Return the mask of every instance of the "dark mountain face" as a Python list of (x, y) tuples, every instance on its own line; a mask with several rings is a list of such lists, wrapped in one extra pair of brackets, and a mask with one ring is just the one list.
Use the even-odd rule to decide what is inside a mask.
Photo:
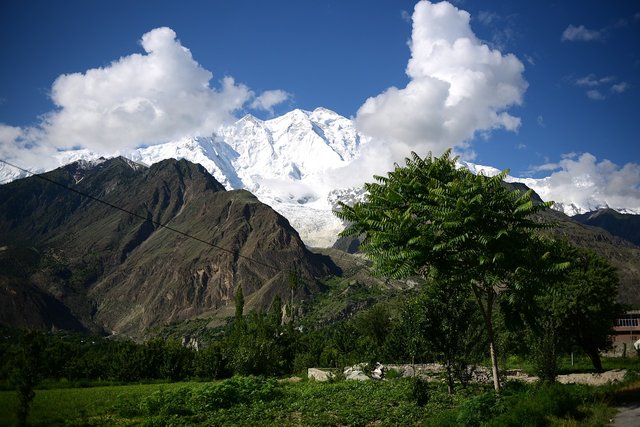
[[(117, 157), (98, 164), (75, 163), (45, 174), (47, 178), (107, 202), (110, 206), (35, 177), (0, 186), (0, 262), (13, 267), (0, 270), (0, 307), (16, 307), (13, 315), (0, 317), (2, 323), (16, 323), (18, 310), (34, 313), (22, 322), (33, 326), (85, 328), (140, 336), (150, 327), (171, 321), (189, 319), (221, 309), (232, 300), (239, 285), (243, 288), (247, 308), (267, 308), (276, 294), (284, 298), (289, 295), (288, 272), (295, 270), (305, 285), (298, 290), (298, 298), (319, 290), (315, 278), (329, 273), (333, 267), (327, 258), (309, 252), (287, 220), (245, 191), (227, 191), (202, 167), (186, 161), (166, 160), (148, 168)], [(184, 235), (194, 236), (210, 245)], [(179, 232), (163, 228), (161, 223)], [(12, 264), (18, 258), (23, 265)], [(31, 295), (20, 300), (17, 295)], [(131, 215), (114, 207), (135, 213)]]
[(623, 214), (611, 209), (600, 209), (600, 210), (583, 214), (576, 215), (571, 218), (581, 223), (602, 228), (606, 230), (613, 235), (620, 237), (640, 246), (640, 215)]
[(604, 229), (578, 222), (574, 218), (553, 210), (548, 210), (543, 213), (543, 221), (554, 224), (553, 228), (548, 230), (549, 234), (566, 239), (578, 246), (591, 249), (600, 256), (606, 258), (617, 271), (620, 282), (618, 301), (622, 303), (640, 307), (640, 248), (629, 241), (613, 235)]

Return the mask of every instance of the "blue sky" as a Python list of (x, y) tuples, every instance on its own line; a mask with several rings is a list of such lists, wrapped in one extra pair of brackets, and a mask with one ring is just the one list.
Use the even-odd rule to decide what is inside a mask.
[[(179, 2), (147, 1), (91, 1), (5, 0), (0, 7), (0, 53), (3, 59), (0, 73), (0, 123), (5, 127), (0, 138), (4, 156), (11, 156), (14, 144), (28, 150), (39, 144), (50, 144), (58, 148), (70, 148), (59, 141), (71, 134), (60, 127), (78, 120), (77, 116), (54, 116), (70, 106), (52, 99), (53, 84), (61, 75), (111, 67), (112, 62), (135, 54), (146, 55), (140, 37), (154, 29), (168, 26), (201, 68), (213, 74), (208, 84), (221, 95), (206, 102), (229, 102), (230, 107), (207, 119), (209, 124), (250, 113), (264, 119), (297, 108), (311, 110), (322, 105), (348, 117), (359, 117), (363, 128), (391, 139), (399, 136), (370, 124), (361, 110), (368, 98), (382, 96), (389, 87), (405, 88), (415, 77), (407, 76), (415, 1), (394, 0), (360, 1), (198, 1)], [(589, 159), (596, 172), (632, 169), (622, 181), (638, 190), (640, 146), (640, 3), (629, 0), (601, 1), (466, 1), (453, 1), (454, 6), (470, 13), (470, 29), (481, 43), (505, 56), (512, 53), (525, 68), (507, 78), (521, 91), (497, 109), (520, 121), (479, 126), (471, 139), (462, 131), (450, 141), (476, 162), (503, 169), (509, 167), (514, 175), (532, 174), (538, 177), (572, 168), (566, 162)], [(255, 101), (267, 92), (284, 97), (261, 108)], [(221, 79), (226, 76), (234, 78), (229, 92), (222, 88)], [(72, 91), (73, 81), (67, 81), (61, 96)], [(140, 142), (148, 144), (159, 133), (145, 136)], [(42, 124), (53, 117), (57, 120), (50, 128)], [(243, 98), (233, 105), (232, 95)], [(587, 152), (594, 158), (581, 158)], [(69, 146), (84, 146), (76, 141)], [(208, 129), (200, 123), (196, 129)], [(98, 147), (108, 147), (108, 140)], [(207, 75), (199, 75), (206, 83)]]

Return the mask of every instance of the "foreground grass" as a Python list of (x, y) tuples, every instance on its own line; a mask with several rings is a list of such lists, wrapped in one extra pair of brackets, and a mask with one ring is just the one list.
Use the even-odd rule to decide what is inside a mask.
[[(123, 399), (141, 400), (145, 397), (160, 390), (170, 391), (182, 387), (190, 387), (195, 388), (202, 387), (203, 383), (171, 383), (167, 384), (149, 384), (79, 388), (69, 388), (37, 390), (30, 412), (29, 425), (41, 426), (65, 425), (72, 421), (79, 425), (92, 418), (94, 423), (99, 424), (100, 419), (104, 420), (104, 425), (109, 425), (113, 408)], [(0, 427), (16, 425), (15, 411), (18, 403), (16, 393), (12, 391), (0, 391)]]
[[(559, 374), (586, 373), (594, 373), (595, 370), (591, 361), (587, 356), (581, 355), (575, 355), (572, 365), (570, 356), (563, 356), (559, 361)], [(640, 372), (640, 357), (630, 357), (626, 358), (618, 357), (601, 357), (603, 370), (625, 369)], [(536, 375), (536, 370), (531, 362), (521, 357), (515, 356), (511, 356), (506, 361), (506, 367), (509, 369), (522, 369), (527, 373), (531, 375)]]
[[(447, 395), (445, 384), (421, 383), (406, 378), (381, 382), (346, 382), (320, 383), (309, 381), (297, 383), (279, 383), (275, 380), (252, 377), (235, 377), (229, 380), (212, 383), (190, 383), (154, 384), (68, 389), (37, 390), (29, 420), (33, 426), (128, 425), (162, 426), (167, 425), (283, 426), (388, 425), (471, 426), (605, 426), (615, 411), (609, 405), (634, 395), (640, 388), (638, 377), (628, 380), (625, 384), (598, 388), (574, 385), (528, 385), (510, 382), (498, 398), (489, 386), (475, 385), (460, 390), (453, 396)], [(7, 426), (14, 425), (15, 393), (0, 392), (0, 423)]]

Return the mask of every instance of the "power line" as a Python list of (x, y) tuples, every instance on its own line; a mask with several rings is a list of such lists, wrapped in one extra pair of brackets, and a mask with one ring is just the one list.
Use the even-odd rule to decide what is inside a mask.
[(270, 268), (279, 272), (286, 272), (283, 269), (235, 252), (212, 243), (169, 226), (116, 205), (99, 198), (83, 192), (51, 179), (41, 174), (37, 174), (19, 166), (2, 159), (0, 159), (0, 162), (15, 168), (32, 176), (36, 177), (60, 187), (77, 194), (103, 204), (114, 209), (121, 211), (130, 215), (151, 223), (157, 226), (179, 234), (183, 236), (197, 241), (210, 246), (214, 248), (231, 254), (235, 257), (242, 258), (260, 265)]

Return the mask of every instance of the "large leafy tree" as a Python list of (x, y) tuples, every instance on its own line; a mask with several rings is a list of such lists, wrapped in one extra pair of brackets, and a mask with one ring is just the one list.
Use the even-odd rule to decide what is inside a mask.
[(482, 348), (485, 342), (482, 331), (478, 310), (469, 294), (464, 292), (463, 288), (456, 286), (450, 286), (445, 282), (437, 282), (425, 289), (418, 302), (423, 308), (423, 316), (420, 320), (420, 328), (427, 338), (427, 347), (432, 357), (444, 366), (449, 394), (453, 393), (455, 377), (465, 386), (469, 381), (471, 374), (469, 367), (474, 365), (482, 359)]
[(556, 249), (570, 264), (563, 279), (547, 286), (538, 298), (538, 304), (547, 318), (554, 319), (558, 329), (558, 335), (566, 342), (571, 342), (582, 348), (591, 360), (597, 372), (603, 371), (599, 351), (606, 350), (610, 345), (611, 331), (616, 318), (621, 313), (621, 307), (616, 301), (619, 280), (616, 271), (607, 260), (587, 249), (577, 248), (565, 242), (559, 242)]
[(448, 151), (438, 158), (429, 155), (423, 159), (415, 153), (406, 160), (406, 166), (398, 166), (386, 176), (374, 176), (377, 182), (365, 184), (367, 199), (352, 206), (341, 204), (336, 215), (350, 224), (342, 235), (366, 235), (360, 249), (373, 261), (375, 273), (394, 278), (401, 278), (416, 274), (436, 280), (440, 278), (453, 286), (464, 286), (478, 303), (487, 333), (495, 389), (498, 393), (501, 387), (499, 377), (493, 317), (498, 295), (516, 290), (526, 281), (518, 278), (530, 272), (532, 255), (530, 242), (537, 238), (535, 231), (543, 226), (531, 217), (550, 204), (533, 204), (531, 191), (524, 192), (511, 190), (503, 183), (507, 170), (493, 177), (474, 175), (466, 169), (456, 167), (456, 161)]

